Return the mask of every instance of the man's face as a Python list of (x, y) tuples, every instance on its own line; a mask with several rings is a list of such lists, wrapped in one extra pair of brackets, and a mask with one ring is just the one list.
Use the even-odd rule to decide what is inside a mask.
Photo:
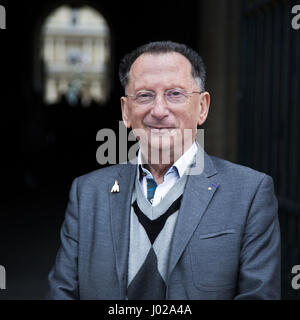
[[(130, 69), (129, 82), (126, 91), (126, 95), (135, 95), (141, 91), (150, 91), (156, 94), (155, 100), (151, 104), (145, 105), (138, 104), (132, 97), (122, 97), (121, 101), (123, 121), (128, 128), (132, 128), (135, 134), (135, 130), (144, 133), (140, 137), (140, 143), (144, 156), (146, 152), (144, 148), (153, 148), (161, 151), (168, 148), (171, 152), (174, 151), (174, 147), (178, 146), (183, 151), (178, 156), (188, 149), (195, 139), (197, 125), (201, 125), (206, 119), (209, 107), (209, 94), (206, 92), (200, 94), (196, 93), (188, 95), (188, 99), (183, 103), (171, 103), (167, 101), (164, 95), (165, 91), (174, 88), (183, 90), (187, 92), (195, 91), (200, 92), (199, 86), (192, 75), (192, 67), (189, 61), (182, 55), (173, 51), (172, 53), (156, 54), (143, 54), (137, 58)], [(184, 140), (185, 134), (190, 135), (189, 139)]]

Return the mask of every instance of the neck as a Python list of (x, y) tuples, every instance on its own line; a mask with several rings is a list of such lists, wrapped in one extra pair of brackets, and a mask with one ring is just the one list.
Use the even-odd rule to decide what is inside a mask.
[(163, 178), (165, 174), (172, 165), (190, 148), (192, 144), (184, 145), (180, 148), (173, 148), (168, 152), (164, 151), (166, 150), (158, 149), (154, 150), (151, 154), (152, 148), (145, 148), (140, 143), (141, 157), (141, 161), (144, 165), (144, 167), (148, 169), (151, 173), (157, 184), (161, 184), (163, 182)]
[(144, 167), (148, 169), (151, 173), (153, 177), (157, 184), (161, 184), (163, 182), (163, 178), (165, 174), (172, 165), (181, 157), (184, 152), (178, 153), (180, 154), (176, 154), (172, 150), (164, 159), (163, 154), (165, 153), (161, 150), (158, 150), (158, 151), (151, 154), (151, 149), (149, 150), (148, 155), (149, 156), (145, 156), (145, 153), (143, 152), (143, 148), (141, 148), (142, 156), (142, 163), (144, 163)]
[(150, 164), (145, 165), (145, 169), (146, 167), (151, 173), (154, 179), (157, 184), (161, 184), (163, 182), (163, 178), (165, 174), (168, 170), (173, 164), (154, 164), (148, 163)]

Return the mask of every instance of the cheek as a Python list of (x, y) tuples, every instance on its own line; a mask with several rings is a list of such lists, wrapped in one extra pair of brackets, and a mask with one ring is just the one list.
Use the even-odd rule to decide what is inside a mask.
[(187, 113), (179, 119), (181, 129), (193, 129), (197, 127), (197, 117), (191, 113)]
[(140, 124), (143, 120), (145, 116), (145, 113), (141, 110), (142, 111), (136, 110), (130, 110), (129, 116), (131, 123), (136, 125)]
[(174, 115), (178, 122), (181, 129), (188, 128), (193, 129), (197, 127), (197, 124), (199, 116), (200, 110), (197, 104), (191, 104), (190, 105), (186, 105), (184, 108), (176, 110), (178, 112), (174, 112)]

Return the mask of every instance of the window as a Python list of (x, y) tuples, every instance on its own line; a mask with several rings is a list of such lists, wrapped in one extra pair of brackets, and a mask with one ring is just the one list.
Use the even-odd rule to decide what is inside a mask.
[(79, 103), (84, 107), (88, 107), (93, 101), (100, 104), (107, 100), (109, 92), (109, 85), (110, 43), (109, 28), (103, 16), (97, 11), (91, 7), (85, 6), (78, 8), (73, 8), (65, 6), (61, 6), (52, 13), (46, 20), (42, 30), (42, 53), (45, 69), (45, 77), (44, 100), (46, 104), (56, 104), (65, 99), (71, 106)]

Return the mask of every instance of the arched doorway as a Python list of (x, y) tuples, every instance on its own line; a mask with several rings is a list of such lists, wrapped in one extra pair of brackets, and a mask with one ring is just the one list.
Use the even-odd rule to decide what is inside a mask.
[[(38, 34), (35, 44), (35, 56), (33, 84), (35, 95), (37, 99), (35, 111), (39, 116), (31, 117), (29, 127), (35, 130), (35, 137), (42, 137), (38, 148), (34, 147), (31, 153), (39, 152), (38, 160), (39, 174), (47, 185), (54, 184), (60, 179), (59, 186), (63, 187), (62, 182), (69, 184), (74, 177), (99, 167), (95, 159), (96, 147), (96, 133), (104, 124), (111, 97), (112, 74), (111, 70), (113, 62), (111, 58), (111, 29), (103, 15), (94, 7), (76, 4), (76, 6), (63, 5), (53, 8), (39, 21)], [(31, 171), (37, 171), (36, 166), (30, 165)], [(36, 121), (37, 117), (42, 121)]]
[(109, 28), (103, 16), (96, 10), (88, 6), (76, 7), (60, 6), (48, 16), (42, 28), (42, 48), (41, 52), (44, 66), (44, 92), (43, 96), (45, 104), (54, 104), (59, 102), (64, 98), (70, 106), (78, 104), (84, 107), (88, 107), (93, 101), (99, 104), (104, 103), (107, 99), (109, 92), (110, 39)]

